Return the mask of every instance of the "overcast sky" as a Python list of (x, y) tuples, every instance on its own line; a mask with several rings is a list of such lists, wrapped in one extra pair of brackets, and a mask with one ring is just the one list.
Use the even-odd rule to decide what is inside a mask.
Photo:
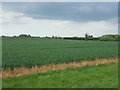
[(15, 2), (7, 2), (5, 3), (6, 2), (2, 3), (2, 11), (0, 14), (0, 19), (2, 18), (3, 29), (2, 30), (2, 35), (10, 35), (10, 36), (22, 34), (29, 34), (33, 36), (51, 36), (55, 35), (60, 36), (84, 36), (85, 32), (94, 36), (99, 36), (107, 34), (117, 34), (118, 32), (118, 24), (117, 20), (118, 16), (118, 3), (116, 2)]

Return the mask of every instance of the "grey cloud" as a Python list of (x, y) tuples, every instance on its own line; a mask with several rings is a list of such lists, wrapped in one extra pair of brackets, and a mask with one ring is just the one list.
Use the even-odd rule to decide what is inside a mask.
[(71, 20), (80, 22), (89, 21), (94, 21), (105, 20), (109, 19), (116, 18), (118, 13), (117, 8), (118, 10), (117, 3), (111, 2), (103, 2), (105, 3), (99, 2), (100, 3), (96, 2), (97, 3), (93, 2), (48, 2), (50, 3), (43, 2), (45, 3), (41, 2), (28, 2), (24, 3), (26, 2), (16, 3), (11, 2), (9, 3), (3, 3), (3, 9), (5, 10), (9, 10), (17, 12), (21, 12), (25, 14), (24, 15), (31, 17), (35, 19), (50, 19), (67, 20)]

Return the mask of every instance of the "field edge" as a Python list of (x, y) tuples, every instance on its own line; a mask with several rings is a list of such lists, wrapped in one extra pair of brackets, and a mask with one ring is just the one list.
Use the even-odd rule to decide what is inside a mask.
[(91, 60), (87, 60), (79, 62), (72, 62), (60, 64), (52, 64), (40, 66), (33, 66), (32, 68), (22, 67), (11, 69), (10, 68), (6, 69), (4, 69), (1, 73), (0, 71), (0, 76), (1, 78), (5, 77), (18, 76), (22, 76), (23, 75), (36, 73), (41, 72), (47, 72), (49, 70), (62, 70), (66, 68), (76, 67), (87, 66), (95, 65), (102, 64), (106, 64), (116, 62), (117, 63), (118, 62), (118, 58), (114, 58), (116, 59), (101, 59)]

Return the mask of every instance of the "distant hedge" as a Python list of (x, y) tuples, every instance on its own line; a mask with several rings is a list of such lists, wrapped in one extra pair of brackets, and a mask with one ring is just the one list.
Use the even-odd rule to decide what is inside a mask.
[(104, 35), (98, 38), (100, 39), (98, 40), (103, 41), (116, 41), (120, 40), (120, 35)]
[[(86, 40), (84, 37), (64, 37), (63, 39), (76, 40)], [(92, 37), (94, 38), (88, 38), (87, 40), (98, 40), (100, 38), (94, 37), (96, 38)]]

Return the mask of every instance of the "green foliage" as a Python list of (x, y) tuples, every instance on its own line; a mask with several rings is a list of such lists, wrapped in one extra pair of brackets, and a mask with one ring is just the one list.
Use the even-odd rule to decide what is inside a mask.
[(89, 35), (87, 34), (85, 34), (85, 40), (88, 40)]
[(3, 78), (2, 82), (3, 88), (118, 88), (118, 64), (107, 64), (107, 65), (89, 66), (80, 67), (76, 68), (68, 68), (64, 70), (60, 70), (50, 71), (42, 73), (38, 73), (34, 74), (26, 75), (18, 77), (11, 77)]
[(104, 41), (112, 41), (116, 40), (112, 37), (108, 36), (103, 36), (99, 38), (99, 40)]
[(98, 41), (91, 41), (85, 42), (87, 41), (71, 40), (56, 39), (38, 38), (3, 38), (2, 55), (2, 67), (5, 68), (10, 68), (19, 67), (23, 66), (30, 67), (37, 65), (42, 65), (54, 63), (59, 63), (79, 61), (86, 60), (93, 60), (97, 58), (114, 58), (118, 56), (118, 42), (116, 41), (112, 42), (110, 41), (106, 42)]
[(120, 36), (119, 35), (115, 35), (115, 40), (118, 41), (120, 40)]
[[(26, 37), (32, 37), (30, 35), (22, 34), (20, 34), (19, 37), (23, 37), (21, 38)], [(13, 37), (15, 37), (14, 35)]]
[(101, 37), (100, 36), (99, 40), (104, 41), (116, 41), (120, 40), (120, 36), (118, 35), (105, 35)]
[(85, 34), (85, 40), (94, 40), (93, 35)]

